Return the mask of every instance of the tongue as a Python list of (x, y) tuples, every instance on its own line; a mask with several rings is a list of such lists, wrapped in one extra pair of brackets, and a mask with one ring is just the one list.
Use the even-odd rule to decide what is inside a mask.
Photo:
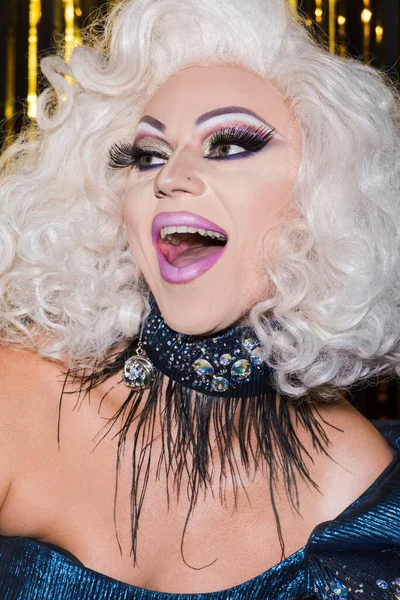
[(201, 247), (197, 247), (189, 249), (184, 251), (175, 258), (171, 264), (178, 268), (184, 267), (204, 259), (218, 252), (222, 248), (219, 246), (205, 246)]
[(178, 268), (182, 268), (204, 259), (214, 254), (220, 250), (222, 246), (212, 245), (202, 245), (194, 246), (187, 243), (182, 243), (177, 246), (170, 244), (164, 244), (161, 245), (161, 251), (168, 263)]

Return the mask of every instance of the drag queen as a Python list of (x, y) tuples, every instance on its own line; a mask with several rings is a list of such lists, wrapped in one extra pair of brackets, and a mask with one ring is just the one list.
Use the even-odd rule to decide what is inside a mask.
[(2, 155), (0, 188), (0, 329), (1, 333), (0, 454), (0, 596), (2, 600), (228, 600), (242, 598), (265, 600), (357, 598), (400, 598), (400, 471), (395, 428), (380, 433), (343, 399), (345, 390), (399, 370), (400, 311), (399, 246), (399, 104), (395, 93), (379, 73), (355, 61), (338, 59), (317, 46), (283, 0), (126, 0), (114, 6), (100, 40), (97, 27), (74, 52), (68, 67), (58, 56), (42, 60), (42, 70), (52, 86), (39, 99), (36, 136), (29, 131)]

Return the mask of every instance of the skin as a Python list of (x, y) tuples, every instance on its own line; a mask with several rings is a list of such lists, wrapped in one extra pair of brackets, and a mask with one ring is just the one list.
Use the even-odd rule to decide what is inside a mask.
[[(130, 171), (125, 200), (124, 216), (131, 249), (168, 325), (179, 332), (193, 334), (218, 331), (240, 320), (256, 302), (264, 298), (268, 292), (264, 266), (271, 260), (273, 240), (280, 228), (295, 212), (291, 199), (291, 189), (297, 172), (300, 154), (297, 131), (290, 112), (280, 95), (271, 84), (252, 73), (227, 67), (191, 67), (178, 72), (159, 88), (143, 111), (143, 115), (149, 116), (165, 125), (165, 133), (157, 133), (149, 127), (139, 129), (136, 138), (141, 139), (145, 130), (150, 140), (163, 139), (169, 149), (169, 158), (153, 170), (141, 172), (134, 168)], [(211, 269), (195, 280), (184, 284), (172, 284), (162, 280), (151, 236), (151, 222), (159, 212), (188, 211), (207, 218), (223, 228), (230, 235), (225, 253)], [(215, 120), (210, 120), (196, 128), (195, 121), (204, 113), (227, 105), (242, 106), (255, 112), (276, 130), (276, 136), (261, 152), (235, 160), (211, 161), (204, 158), (203, 142), (215, 128)], [(247, 116), (235, 118), (227, 114), (219, 117), (219, 126), (249, 123)], [(264, 242), (269, 234), (269, 244)]]
[[(250, 475), (242, 473), (247, 495), (240, 488), (237, 511), (233, 511), (233, 492), (228, 484), (227, 507), (220, 506), (217, 480), (213, 484), (214, 495), (201, 496), (185, 537), (184, 557), (191, 566), (199, 568), (217, 559), (211, 566), (196, 571), (183, 562), (180, 545), (188, 504), (184, 493), (167, 508), (164, 475), (157, 481), (155, 471), (151, 471), (140, 523), (138, 566), (133, 568), (130, 554), (130, 502), (132, 430), (128, 436), (120, 473), (117, 524), (123, 553), (119, 552), (113, 521), (115, 470), (118, 422), (113, 432), (97, 445), (99, 432), (125, 399), (127, 392), (117, 375), (93, 390), (91, 397), (77, 408), (78, 396), (74, 387), (68, 384), (62, 408), (61, 445), (57, 445), (58, 405), (66, 366), (45, 360), (37, 354), (0, 347), (0, 535), (30, 537), (60, 546), (74, 554), (87, 567), (124, 582), (149, 589), (175, 593), (212, 592), (237, 585), (259, 574), (279, 562), (281, 551), (276, 534), (275, 520), (268, 498), (268, 473), (266, 469)], [(256, 182), (238, 177), (235, 185), (231, 185), (235, 164), (244, 174), (258, 158), (213, 166), (203, 165), (189, 127), (180, 132), (178, 116), (186, 109), (192, 84), (191, 73), (186, 70), (173, 79), (179, 84), (174, 95), (171, 79), (165, 84), (166, 96), (170, 98), (170, 114), (174, 121), (176, 153), (158, 173), (149, 173), (142, 177), (133, 172), (129, 178), (126, 212), (133, 250), (160, 304), (173, 303), (176, 314), (195, 298), (201, 284), (212, 284), (196, 306), (202, 310), (207, 298), (213, 310), (201, 317), (186, 315), (186, 328), (218, 329), (229, 320), (239, 319), (244, 311), (264, 288), (255, 284), (257, 269), (251, 271), (250, 256), (255, 248), (245, 250), (258, 226), (262, 206), (271, 222), (281, 223), (292, 180), (290, 155), (295, 145), (281, 143), (264, 157), (277, 153), (283, 162), (271, 160), (265, 187), (270, 195), (265, 203), (263, 181), (255, 167), (252, 172)], [(278, 506), (287, 556), (302, 547), (315, 526), (338, 515), (372, 483), (392, 459), (392, 451), (374, 428), (347, 403), (322, 406), (320, 415), (338, 429), (328, 428), (331, 458), (315, 453), (308, 435), (294, 422), (298, 435), (314, 460), (308, 463), (311, 477), (319, 486), (320, 494), (299, 481), (300, 515), (291, 509), (286, 498), (282, 478), (277, 481)], [(148, 236), (149, 224), (162, 202), (156, 195), (161, 188), (165, 193), (161, 200), (172, 210), (180, 210), (185, 201), (197, 212), (202, 198), (201, 213), (229, 229), (232, 242), (232, 254), (193, 284), (178, 287), (168, 286), (160, 280)], [(247, 89), (247, 107), (253, 109), (252, 94), (248, 94), (249, 74), (229, 69), (205, 69), (198, 72), (207, 101), (198, 106), (199, 115), (210, 107), (209, 92), (216, 81), (224, 82), (225, 96), (221, 92), (220, 103), (233, 104), (232, 94)], [(240, 208), (243, 197), (257, 211), (258, 219), (253, 218), (246, 209), (240, 222)], [(264, 108), (266, 117), (285, 133), (291, 118), (279, 122)], [(189, 166), (194, 187), (182, 189)], [(233, 258), (239, 259), (243, 250), (246, 268), (235, 267)], [(274, 91), (265, 104), (273, 108), (279, 99)], [(237, 291), (224, 275), (224, 267), (239, 286)], [(231, 299), (219, 283), (220, 277), (235, 296)], [(265, 82), (259, 81), (253, 83), (266, 93), (270, 89)], [(252, 295), (244, 294), (243, 287), (253, 280)], [(231, 195), (224, 192), (223, 179), (229, 182)], [(140, 205), (135, 202), (137, 191), (143, 192)], [(176, 319), (171, 310), (168, 314), (171, 324)], [(156, 115), (167, 122), (168, 113)], [(134, 213), (140, 222), (136, 227), (133, 222)], [(246, 235), (241, 234), (239, 225), (243, 225)], [(158, 101), (155, 95), (152, 114)], [(198, 89), (192, 100), (197, 103)]]

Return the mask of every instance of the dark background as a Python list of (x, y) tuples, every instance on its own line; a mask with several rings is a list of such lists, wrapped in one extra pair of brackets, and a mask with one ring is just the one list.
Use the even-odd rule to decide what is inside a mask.
[[(73, 18), (72, 36), (75, 43), (79, 43), (81, 28), (90, 23), (99, 12), (103, 13), (117, 0), (4, 0), (0, 0), (0, 144), (9, 144), (23, 124), (29, 123), (27, 98), (28, 94), (28, 65), (29, 41), (37, 37), (37, 46), (31, 47), (31, 54), (40, 58), (64, 45), (68, 16)], [(297, 0), (297, 7), (300, 13), (314, 33), (326, 47), (342, 56), (350, 54), (382, 69), (397, 83), (400, 72), (400, 0)], [(371, 419), (400, 417), (400, 393), (397, 380), (367, 386), (352, 393), (353, 403)], [(45, 83), (36, 70), (31, 67), (31, 80), (37, 81), (37, 94), (42, 90)], [(36, 29), (31, 29), (34, 4), (41, 11)]]

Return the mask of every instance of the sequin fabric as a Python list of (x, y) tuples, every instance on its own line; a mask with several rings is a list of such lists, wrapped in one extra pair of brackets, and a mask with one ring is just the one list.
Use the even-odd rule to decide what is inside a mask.
[(388, 426), (382, 432), (395, 449), (393, 460), (370, 488), (355, 501), (336, 519), (319, 525), (315, 528), (305, 546), (279, 564), (260, 575), (238, 586), (220, 592), (197, 594), (171, 594), (147, 590), (120, 582), (85, 567), (69, 554), (34, 540), (18, 537), (0, 537), (0, 600), (236, 600), (240, 599), (259, 600), (290, 600), (295, 599), (336, 600), (341, 597), (350, 600), (372, 599), (377, 600), (400, 600), (400, 424)]
[(156, 368), (173, 380), (184, 386), (212, 396), (237, 398), (261, 395), (272, 385), (272, 370), (263, 362), (259, 342), (253, 330), (247, 327), (243, 327), (226, 329), (217, 336), (191, 336), (172, 331), (164, 321), (155, 303), (143, 329), (143, 349)]

